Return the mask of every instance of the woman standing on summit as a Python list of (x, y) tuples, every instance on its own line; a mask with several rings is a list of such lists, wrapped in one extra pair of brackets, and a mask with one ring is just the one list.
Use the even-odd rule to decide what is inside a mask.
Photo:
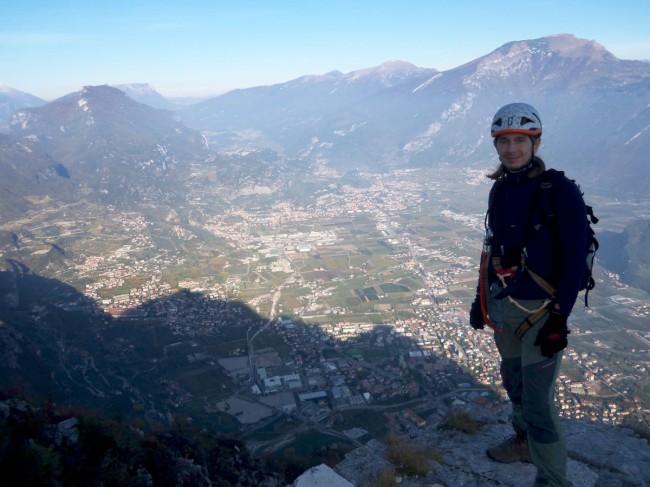
[[(544, 162), (536, 155), (541, 143), (542, 123), (538, 113), (531, 105), (514, 102), (503, 107), (493, 117), (491, 132), (500, 163), (496, 171), (488, 176), (494, 182), (490, 195), (488, 215), (486, 219), (486, 239), (477, 294), (470, 312), (470, 324), (476, 329), (482, 329), (485, 323), (493, 327), (495, 340), (501, 359), (501, 378), (512, 404), (514, 435), (503, 442), (487, 450), (487, 455), (497, 462), (532, 461), (538, 468), (534, 486), (572, 486), (566, 477), (567, 457), (565, 438), (554, 402), (555, 385), (568, 335), (567, 320), (576, 300), (586, 268), (587, 219), (584, 201), (578, 186), (558, 171), (547, 171)], [(550, 217), (539, 208), (542, 191), (551, 191), (554, 211)]]

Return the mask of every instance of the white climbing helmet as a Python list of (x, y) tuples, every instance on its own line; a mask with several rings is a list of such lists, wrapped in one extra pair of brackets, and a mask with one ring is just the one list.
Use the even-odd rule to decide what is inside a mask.
[(511, 103), (500, 108), (494, 116), (492, 121), (491, 130), (492, 138), (507, 133), (519, 133), (531, 136), (539, 136), (542, 132), (542, 122), (536, 109), (530, 105), (525, 103)]

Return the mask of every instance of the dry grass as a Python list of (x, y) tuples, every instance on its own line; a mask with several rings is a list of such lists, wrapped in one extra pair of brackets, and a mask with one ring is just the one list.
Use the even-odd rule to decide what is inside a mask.
[(440, 427), (443, 429), (456, 430), (468, 434), (474, 434), (482, 427), (481, 423), (473, 419), (467, 412), (460, 410), (453, 410), (447, 417)]
[(430, 470), (429, 461), (433, 460), (441, 464), (442, 456), (435, 448), (428, 448), (417, 445), (412, 442), (408, 442), (404, 439), (393, 435), (389, 435), (386, 441), (388, 449), (387, 456), (387, 460), (395, 466), (397, 473), (407, 476), (425, 476)]

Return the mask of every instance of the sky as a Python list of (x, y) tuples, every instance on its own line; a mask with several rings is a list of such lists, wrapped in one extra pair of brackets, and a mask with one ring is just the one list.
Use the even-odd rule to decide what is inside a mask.
[(501, 2), (497, 0), (203, 0), (0, 0), (0, 84), (49, 100), (80, 90), (85, 85), (148, 83), (165, 97), (203, 97), (217, 95), (234, 89), (281, 83), (306, 75), (319, 75), (335, 70), (345, 73), (374, 66), (393, 59), (443, 71), (452, 69), (487, 54), (509, 42), (566, 33), (598, 42), (620, 59), (650, 60), (650, 0), (537, 0), (530, 2)]

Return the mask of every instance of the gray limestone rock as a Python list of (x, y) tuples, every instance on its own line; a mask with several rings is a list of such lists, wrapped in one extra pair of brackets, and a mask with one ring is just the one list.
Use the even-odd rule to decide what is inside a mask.
[[(449, 487), (489, 487), (494, 486), (525, 487), (533, 484), (536, 471), (534, 465), (521, 463), (499, 464), (489, 459), (485, 453), (487, 447), (499, 442), (512, 433), (510, 426), (503, 418), (494, 418), (487, 422), (483, 416), (484, 425), (478, 432), (471, 434), (431, 427), (420, 430), (418, 436), (408, 440), (423, 446), (437, 449), (442, 456), (442, 463), (430, 462), (430, 472), (423, 478), (401, 478), (400, 487), (430, 487), (434, 485)], [(628, 429), (583, 421), (570, 420), (565, 422), (569, 455), (568, 476), (576, 487), (635, 487), (650, 486), (650, 446), (646, 440), (637, 437)], [(362, 447), (351, 452), (335, 468), (336, 472), (358, 487), (369, 487), (378, 474), (385, 470), (395, 469), (386, 459), (386, 445), (373, 439)]]

